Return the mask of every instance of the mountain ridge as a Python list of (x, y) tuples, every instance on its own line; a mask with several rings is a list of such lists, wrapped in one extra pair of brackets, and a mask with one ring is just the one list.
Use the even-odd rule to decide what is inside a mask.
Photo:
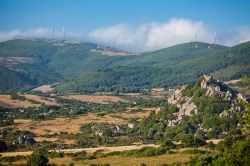
[[(101, 49), (97, 44), (89, 43), (69, 43), (64, 41), (42, 40), (44, 39), (28, 40), (18, 39), (0, 43), (0, 54), (1, 84), (0, 91), (16, 91), (24, 89), (26, 90), (32, 87), (55, 82), (61, 82), (55, 89), (59, 92), (66, 87), (65, 91), (72, 92), (95, 91), (107, 91), (128, 89), (124, 91), (132, 91), (146, 88), (159, 87), (168, 87), (180, 85), (193, 81), (200, 76), (204, 74), (212, 73), (216, 76), (226, 79), (231, 78), (240, 78), (242, 74), (249, 75), (248, 68), (250, 62), (248, 59), (250, 41), (234, 47), (228, 47), (206, 43), (198, 42), (190, 42), (177, 45), (151, 52), (144, 53), (140, 55), (118, 56), (109, 56), (103, 55), (99, 52), (93, 52), (92, 49)], [(31, 57), (32, 63), (17, 63), (13, 64), (13, 62), (5, 63), (11, 57)], [(7, 78), (5, 73), (12, 73), (13, 76)], [(232, 70), (237, 73), (229, 74), (225, 72)], [(143, 81), (140, 84), (135, 82), (139, 80)], [(109, 47), (107, 50), (116, 51)], [(164, 81), (163, 77), (170, 78)], [(84, 80), (89, 80), (87, 85)], [(14, 82), (8, 85), (6, 82)]]

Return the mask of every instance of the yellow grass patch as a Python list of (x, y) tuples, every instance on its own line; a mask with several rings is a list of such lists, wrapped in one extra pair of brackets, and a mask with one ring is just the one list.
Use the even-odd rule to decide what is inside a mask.
[(97, 95), (66, 95), (68, 96), (64, 96), (61, 98), (69, 99), (73, 99), (78, 100), (84, 102), (90, 102), (102, 104), (105, 104), (117, 102), (126, 102), (126, 100), (121, 98), (117, 96), (113, 96)]
[(74, 162), (74, 163), (76, 166), (86, 164), (107, 164), (107, 163), (113, 166), (138, 166), (143, 163), (147, 164), (145, 165), (156, 166), (162, 164), (169, 164), (177, 162), (184, 163), (189, 161), (191, 155), (189, 154), (184, 154), (178, 153), (180, 154), (167, 154), (159, 156), (153, 157), (137, 157), (139, 158), (133, 157), (125, 157), (117, 156), (101, 158), (96, 159), (92, 160), (88, 160), (78, 161)]
[(57, 143), (68, 144), (68, 145), (73, 144), (75, 144), (75, 140), (62, 139), (54, 137), (49, 138), (45, 137), (35, 137), (36, 142), (41, 142), (45, 141)]
[[(144, 144), (140, 145), (135, 145), (125, 146), (107, 147), (103, 146), (101, 147), (91, 148), (87, 148), (69, 149), (61, 149), (60, 151), (66, 153), (74, 153), (78, 152), (85, 151), (88, 153), (93, 153), (98, 150), (103, 150), (104, 154), (105, 153), (116, 151), (134, 150), (143, 148), (144, 147), (159, 147), (159, 145), (149, 144)], [(10, 156), (16, 156), (18, 155), (25, 156), (29, 155), (33, 152), (31, 151), (27, 151), (25, 152), (6, 152), (0, 153), (3, 157)], [(58, 150), (56, 150), (57, 151), (58, 153)]]
[(12, 100), (10, 96), (11, 95), (0, 95), (0, 105), (6, 107), (10, 108), (21, 107), (37, 107), (41, 105), (39, 104), (34, 104), (27, 100), (22, 101), (18, 100)]
[[(62, 132), (74, 133), (78, 133), (80, 125), (83, 124), (92, 122), (101, 123), (122, 124), (126, 123), (127, 122), (122, 119), (116, 118), (110, 115), (100, 116), (95, 115), (97, 114), (90, 113), (85, 115), (74, 118), (55, 118), (55, 119), (39, 121), (25, 120), (16, 119), (14, 124), (10, 126), (7, 127), (12, 128), (14, 128), (20, 130), (28, 130), (34, 133), (38, 136), (46, 134), (50, 134)], [(1, 130), (5, 127), (0, 127)]]
[(44, 103), (46, 105), (60, 105), (57, 103), (56, 102), (53, 98), (47, 98), (47, 100), (44, 99), (40, 96), (28, 94), (26, 94), (22, 96), (25, 96), (26, 99), (34, 100), (40, 103)]
[[(53, 100), (55, 99), (49, 98), (48, 99), (48, 100), (43, 99), (41, 96), (26, 94), (20, 96), (25, 96), (26, 99), (22, 101), (20, 100), (12, 100), (10, 96), (11, 95), (0, 95), (0, 105), (5, 107), (12, 108), (20, 107), (22, 108), (33, 107), (37, 107), (41, 106), (41, 103), (44, 103), (46, 105), (60, 105)], [(37, 102), (39, 103), (33, 103), (30, 101), (28, 100), (33, 100)]]

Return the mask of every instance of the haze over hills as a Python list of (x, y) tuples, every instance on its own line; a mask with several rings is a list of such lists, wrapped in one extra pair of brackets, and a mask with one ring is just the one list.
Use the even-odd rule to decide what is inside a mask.
[(159, 50), (144, 53), (141, 55), (132, 55), (132, 53), (124, 52), (114, 49), (101, 47), (92, 43), (69, 43), (64, 41), (42, 40), (44, 39), (30, 40), (17, 39), (0, 43), (0, 68), (1, 72), (0, 87), (0, 92), (13, 91), (24, 91), (40, 85), (45, 84), (60, 82), (55, 88), (56, 91), (64, 93), (69, 92), (83, 92), (106, 91), (135, 92), (145, 88), (179, 86), (193, 81), (200, 76), (204, 74), (211, 74), (220, 79), (225, 80), (239, 78), (249, 74), (250, 54), (250, 42), (243, 43), (233, 47), (227, 47), (219, 45), (197, 42), (193, 42), (181, 44)]

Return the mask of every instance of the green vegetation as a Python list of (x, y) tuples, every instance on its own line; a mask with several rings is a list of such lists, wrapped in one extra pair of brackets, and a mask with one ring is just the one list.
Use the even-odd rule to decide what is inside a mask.
[(25, 96), (21, 96), (17, 94), (13, 93), (11, 93), (10, 98), (11, 96), (11, 100), (19, 100), (24, 101), (25, 100)]
[(100, 91), (127, 92), (136, 92), (143, 91), (144, 88), (161, 87), (171, 87), (193, 82), (195, 79), (204, 74), (212, 73), (217, 77), (224, 80), (241, 77), (245, 75), (249, 75), (249, 42), (245, 43), (229, 48), (217, 45), (213, 45), (205, 43), (187, 43), (178, 45), (152, 52), (145, 53), (139, 56), (120, 56), (110, 57), (91, 51), (93, 49), (97, 49), (97, 45), (88, 43), (75, 44), (67, 43), (62, 41), (40, 40), (14, 40), (0, 43), (0, 57), (3, 58), (0, 62), (0, 91), (4, 92), (9, 91), (25, 91), (35, 86), (61, 81), (61, 84), (55, 86), (55, 91), (62, 93), (77, 92), (93, 92)]
[[(143, 54), (143, 55), (135, 57), (125, 61), (125, 65), (115, 66), (109, 68), (82, 74), (73, 78), (68, 78), (58, 85), (55, 90), (59, 92), (80, 92), (109, 91), (130, 92), (137, 92), (145, 88), (160, 87), (171, 87), (181, 85), (192, 82), (200, 76), (204, 74), (213, 73), (214, 76), (223, 80), (238, 78), (249, 74), (249, 42), (231, 48), (227, 48), (215, 45), (208, 49), (208, 44), (204, 43), (188, 43), (175, 46), (153, 52)], [(230, 68), (230, 72), (222, 75), (221, 70), (229, 71)], [(199, 48), (195, 48), (196, 44), (198, 44)], [(234, 66), (242, 66), (237, 68)]]
[[(175, 113), (179, 111), (175, 106), (171, 105), (164, 105), (161, 110), (157, 113), (152, 111), (151, 114), (140, 122), (134, 122), (135, 128), (127, 130), (127, 134), (131, 136), (139, 135), (145, 143), (150, 143), (161, 142), (163, 145), (173, 147), (172, 141), (181, 141), (182, 145), (188, 147), (201, 146), (206, 144), (206, 140), (213, 139), (223, 138), (224, 137), (236, 129), (239, 122), (238, 117), (242, 116), (242, 114), (233, 114), (229, 116), (220, 116), (223, 110), (227, 110), (231, 107), (229, 101), (223, 99), (219, 95), (215, 94), (209, 97), (205, 95), (205, 91), (199, 87), (202, 80), (200, 78), (197, 82), (188, 85), (185, 90), (181, 92), (185, 96), (193, 97), (192, 100), (197, 107), (197, 112), (191, 116), (184, 116), (180, 122), (173, 126), (168, 126), (170, 120), (175, 119)], [(220, 86), (223, 90), (227, 90), (228, 86)], [(248, 107), (239, 103), (238, 107)]]
[(144, 147), (144, 148), (136, 150), (124, 151), (116, 151), (101, 155), (101, 157), (116, 156), (122, 156), (139, 157), (144, 157), (159, 156), (159, 155), (166, 154), (169, 150), (169, 148), (165, 147), (154, 148), (150, 147)]
[(49, 161), (47, 157), (45, 156), (46, 154), (46, 150), (44, 149), (38, 149), (34, 150), (34, 151), (28, 159), (27, 164), (29, 166), (47, 166)]
[[(243, 131), (235, 130), (231, 131), (217, 147), (219, 151), (217, 154), (203, 155), (196, 156), (192, 158), (188, 165), (192, 166), (199, 165), (209, 165), (213, 166), (214, 165), (218, 166), (231, 165), (243, 165), (241, 166), (249, 165), (250, 161), (249, 152), (250, 154), (250, 127), (249, 129), (250, 123), (250, 104), (248, 103), (244, 105), (247, 109), (247, 110), (241, 118), (239, 119), (242, 123), (243, 124), (241, 130)], [(250, 85), (249, 80), (250, 79), (246, 78), (242, 81), (249, 89)]]

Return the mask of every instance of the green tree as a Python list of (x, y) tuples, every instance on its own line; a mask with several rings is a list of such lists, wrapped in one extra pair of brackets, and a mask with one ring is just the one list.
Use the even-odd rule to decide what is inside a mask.
[(0, 140), (0, 152), (6, 151), (7, 150), (7, 146), (5, 141)]
[(34, 150), (30, 157), (28, 158), (27, 165), (30, 166), (47, 166), (49, 161), (47, 157), (46, 158), (46, 154), (49, 152), (47, 150), (43, 148), (39, 148), (39, 149)]

